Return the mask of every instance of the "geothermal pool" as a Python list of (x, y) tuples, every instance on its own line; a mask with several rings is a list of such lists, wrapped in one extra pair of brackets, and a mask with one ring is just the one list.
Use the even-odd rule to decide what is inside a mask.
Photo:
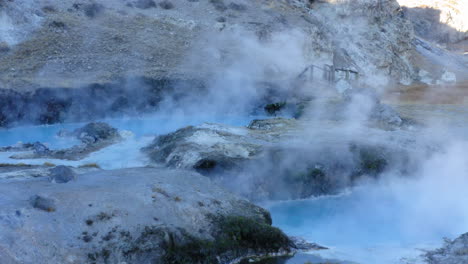
[[(358, 188), (351, 189), (339, 195), (292, 201), (271, 202), (260, 204), (271, 211), (274, 225), (285, 231), (288, 235), (299, 236), (329, 248), (328, 250), (318, 251), (299, 255), (290, 259), (279, 259), (272, 263), (302, 264), (308, 261), (313, 263), (408, 264), (422, 263), (420, 256), (425, 250), (441, 247), (444, 237), (454, 238), (468, 230), (468, 196), (466, 192), (468, 165), (468, 140), (464, 137), (446, 144), (445, 150), (424, 162), (420, 170), (413, 172), (411, 178), (402, 178), (389, 172), (378, 182), (365, 182)], [(104, 169), (112, 169), (143, 166), (148, 164), (146, 157), (140, 152), (140, 148), (145, 146), (153, 140), (155, 135), (167, 133), (188, 125), (198, 125), (205, 122), (222, 123), (237, 126), (246, 126), (252, 119), (265, 117), (255, 116), (246, 117), (232, 116), (209, 117), (203, 116), (192, 117), (188, 116), (170, 117), (158, 115), (141, 118), (117, 119), (102, 120), (124, 132), (125, 140), (99, 151), (80, 161), (64, 161), (40, 159), (24, 160), (9, 159), (11, 152), (0, 153), (0, 163), (15, 163), (42, 164), (46, 162), (76, 166), (95, 162)], [(63, 148), (78, 143), (74, 140), (60, 138), (55, 135), (62, 129), (70, 130), (83, 126), (83, 122), (41, 126), (28, 126), (0, 130), (0, 146), (12, 145), (18, 142), (43, 142), (51, 148)]]
[[(134, 118), (97, 120), (107, 123), (121, 131), (124, 138), (122, 142), (113, 145), (91, 154), (83, 160), (77, 161), (73, 161), (50, 159), (25, 159), (17, 160), (8, 158), (16, 153), (12, 152), (0, 152), (0, 163), (13, 164), (24, 163), (34, 165), (39, 165), (48, 162), (55, 164), (74, 166), (95, 163), (104, 169), (114, 169), (144, 166), (148, 164), (147, 157), (140, 152), (141, 148), (146, 146), (158, 135), (173, 132), (180, 128), (191, 125), (199, 125), (205, 123), (222, 123), (235, 126), (247, 126), (251, 120), (258, 118), (266, 118), (263, 116), (205, 116), (201, 115), (193, 116), (173, 116), (153, 115), (148, 117)], [(83, 126), (87, 123), (64, 123), (62, 124), (31, 126), (24, 126), (7, 129), (0, 129), (0, 146), (8, 146), (13, 145), (19, 142), (28, 143), (40, 142), (52, 149), (58, 149), (70, 147), (76, 144), (79, 144), (78, 140), (67, 137), (63, 138), (57, 136), (57, 133), (62, 130), (66, 130), (70, 131)]]
[[(292, 201), (285, 201), (263, 204), (272, 213), (273, 224), (290, 235), (304, 237), (307, 241), (312, 241), (331, 249), (309, 253), (322, 258), (344, 260), (362, 264), (412, 264), (423, 263), (421, 255), (426, 250), (442, 247), (444, 237), (453, 239), (468, 230), (468, 196), (466, 192), (468, 167), (466, 152), (468, 144), (464, 142), (447, 148), (445, 152), (429, 160), (411, 179), (390, 175), (384, 180), (365, 184), (339, 195)], [(293, 264), (300, 263), (304, 256), (300, 256), (283, 263)], [(349, 263), (329, 261), (323, 263)]]

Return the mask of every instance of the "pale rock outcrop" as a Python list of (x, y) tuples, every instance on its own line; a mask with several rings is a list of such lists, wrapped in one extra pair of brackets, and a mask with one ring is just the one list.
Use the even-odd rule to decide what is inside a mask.
[(453, 240), (447, 240), (445, 244), (442, 248), (432, 251), (425, 253), (426, 262), (429, 264), (461, 264), (468, 263), (468, 233), (466, 233)]
[[(0, 260), (9, 264), (50, 263), (126, 263), (130, 264), (161, 263), (195, 263), (199, 261), (207, 261), (211, 263), (229, 263), (244, 256), (285, 253), (295, 250), (293, 242), (278, 229), (271, 227), (271, 218), (267, 211), (235, 196), (210, 182), (208, 178), (188, 171), (147, 168), (135, 168), (113, 171), (97, 171), (83, 174), (76, 180), (63, 185), (54, 184), (44, 179), (13, 181), (2, 181), (0, 185)], [(239, 230), (244, 230), (252, 236), (239, 235)]]

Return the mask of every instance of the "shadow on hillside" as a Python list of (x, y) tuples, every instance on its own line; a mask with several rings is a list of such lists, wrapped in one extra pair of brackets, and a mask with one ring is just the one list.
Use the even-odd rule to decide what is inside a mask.
[(468, 46), (466, 43), (468, 40), (468, 33), (459, 31), (451, 26), (440, 21), (441, 17), (441, 10), (430, 8), (422, 8), (418, 7), (414, 8), (402, 7), (405, 17), (412, 21), (415, 31), (418, 36), (428, 40), (433, 41), (445, 46), (449, 49), (457, 49), (468, 50)]

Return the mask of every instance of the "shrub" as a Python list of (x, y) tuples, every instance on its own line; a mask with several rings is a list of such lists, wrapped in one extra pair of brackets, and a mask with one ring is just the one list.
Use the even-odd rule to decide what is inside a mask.
[(172, 9), (174, 8), (174, 4), (169, 1), (166, 0), (161, 2), (160, 1), (159, 6), (162, 8), (167, 10)]
[(286, 102), (276, 102), (278, 103), (267, 104), (264, 108), (264, 109), (267, 113), (271, 115), (275, 115), (278, 112), (282, 110), (286, 106)]
[(265, 223), (258, 222), (250, 218), (239, 216), (228, 216), (215, 219), (213, 219), (213, 223), (217, 226), (218, 230), (214, 241), (199, 239), (187, 234), (185, 243), (178, 245), (174, 243), (169, 243), (165, 245), (166, 253), (164, 257), (164, 263), (172, 264), (181, 263), (201, 263), (206, 264), (219, 263), (219, 256), (228, 256), (228, 258), (235, 258), (240, 256), (251, 250), (264, 253), (269, 252), (275, 252), (283, 248), (286, 249), (292, 244), (289, 238), (280, 230)]
[(239, 4), (231, 2), (228, 7), (233, 10), (238, 11), (246, 11), (247, 9), (247, 7), (245, 5), (241, 4)]
[(154, 8), (156, 7), (156, 3), (152, 0), (137, 0), (135, 4), (136, 7), (142, 9)]
[(217, 10), (222, 12), (228, 9), (228, 8), (224, 2), (223, 0), (210, 0), (210, 2), (214, 7)]
[(84, 11), (85, 15), (91, 18), (93, 18), (95, 17), (104, 11), (104, 6), (100, 4), (94, 3), (83, 6), (85, 7), (84, 8)]

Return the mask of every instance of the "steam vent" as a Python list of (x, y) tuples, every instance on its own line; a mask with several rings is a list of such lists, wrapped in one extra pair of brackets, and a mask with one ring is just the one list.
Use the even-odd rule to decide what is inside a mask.
[(468, 264), (468, 0), (0, 0), (0, 264), (436, 264)]

